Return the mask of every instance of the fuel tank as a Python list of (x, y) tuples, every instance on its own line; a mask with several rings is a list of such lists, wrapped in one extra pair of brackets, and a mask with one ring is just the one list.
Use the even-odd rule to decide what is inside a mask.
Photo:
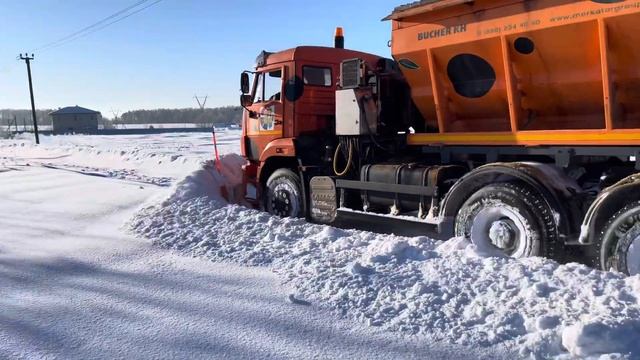
[(640, 145), (640, 24), (640, 3), (636, 1), (612, 0), (569, 1), (563, 0), (445, 0), (441, 1), (423, 0), (396, 8), (386, 19), (392, 20), (392, 53), (411, 87), (412, 97), (430, 129), (437, 129), (436, 133), (410, 135), (409, 142), (413, 144), (553, 145)]
[[(403, 164), (393, 165), (366, 165), (361, 168), (361, 181), (391, 184), (414, 185), (427, 186), (429, 167), (420, 165)], [(419, 209), (421, 197), (416, 195), (396, 194), (390, 192), (362, 191), (363, 203), (369, 207), (390, 209), (395, 206), (397, 211), (414, 211)], [(423, 203), (426, 200), (422, 198)]]
[[(374, 210), (396, 214), (406, 212), (419, 211), (419, 217), (424, 217), (435, 206), (439, 203), (439, 196), (446, 193), (452, 184), (465, 173), (465, 169), (459, 166), (429, 166), (409, 163), (411, 164), (386, 164), (366, 165), (361, 168), (360, 181), (376, 183), (389, 184), (388, 191), (361, 191), (363, 203), (366, 210)], [(432, 187), (436, 189), (433, 197), (399, 193), (394, 190), (393, 185), (412, 185), (424, 187)]]

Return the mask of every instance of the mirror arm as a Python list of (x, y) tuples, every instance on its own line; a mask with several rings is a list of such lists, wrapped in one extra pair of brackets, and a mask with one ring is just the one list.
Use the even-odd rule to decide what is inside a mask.
[(243, 109), (247, 111), (249, 119), (250, 118), (255, 118), (257, 117), (257, 113), (254, 111), (249, 109), (245, 106), (243, 105), (241, 105)]

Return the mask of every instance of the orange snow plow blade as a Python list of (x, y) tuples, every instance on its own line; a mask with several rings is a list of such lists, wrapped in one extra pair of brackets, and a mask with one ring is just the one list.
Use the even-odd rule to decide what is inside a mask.
[(235, 204), (248, 205), (244, 199), (245, 187), (242, 181), (242, 165), (245, 161), (239, 155), (233, 154), (221, 156), (219, 161), (211, 160), (204, 163), (203, 168), (215, 179), (214, 186), (218, 188), (211, 190), (215, 192), (218, 190), (219, 195), (228, 203)]

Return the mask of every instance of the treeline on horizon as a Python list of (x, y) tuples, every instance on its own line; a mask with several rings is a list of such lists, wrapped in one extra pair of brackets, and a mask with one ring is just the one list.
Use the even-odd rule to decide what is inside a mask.
[(122, 114), (118, 119), (113, 122), (117, 123), (131, 124), (172, 123), (186, 123), (205, 124), (222, 125), (241, 124), (242, 108), (239, 106), (225, 106), (225, 107), (198, 109), (191, 108), (179, 109), (162, 109), (129, 111)]
[[(0, 125), (5, 126), (14, 125), (14, 121), (19, 126), (25, 125), (30, 126), (32, 123), (32, 119), (31, 110), (23, 109), (0, 109)], [(43, 125), (51, 125), (51, 120), (48, 114), (54, 109), (36, 109), (36, 116), (38, 120), (38, 124)]]
[[(116, 118), (110, 118), (103, 113), (102, 123), (106, 125), (127, 124), (152, 124), (183, 123), (209, 125), (222, 125), (241, 124), (242, 108), (239, 106), (223, 106), (223, 107), (199, 109), (192, 108), (174, 109), (160, 109), (127, 111)], [(31, 123), (31, 110), (21, 109), (0, 109), (0, 125), (5, 126), (16, 125), (21, 126), (25, 123), (28, 127)], [(38, 124), (45, 125), (51, 125), (51, 118), (49, 114), (54, 109), (37, 109), (36, 114)]]

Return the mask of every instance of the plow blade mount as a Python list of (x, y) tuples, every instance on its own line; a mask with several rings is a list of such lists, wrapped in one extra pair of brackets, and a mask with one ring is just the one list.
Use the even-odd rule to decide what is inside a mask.
[(419, 221), (414, 221), (396, 217), (371, 213), (367, 213), (341, 208), (337, 210), (337, 215), (334, 221), (331, 225), (339, 228), (348, 229), (355, 229), (387, 234), (391, 234), (403, 236), (425, 236), (433, 239), (442, 240), (448, 240), (438, 233), (436, 225), (431, 224)]

